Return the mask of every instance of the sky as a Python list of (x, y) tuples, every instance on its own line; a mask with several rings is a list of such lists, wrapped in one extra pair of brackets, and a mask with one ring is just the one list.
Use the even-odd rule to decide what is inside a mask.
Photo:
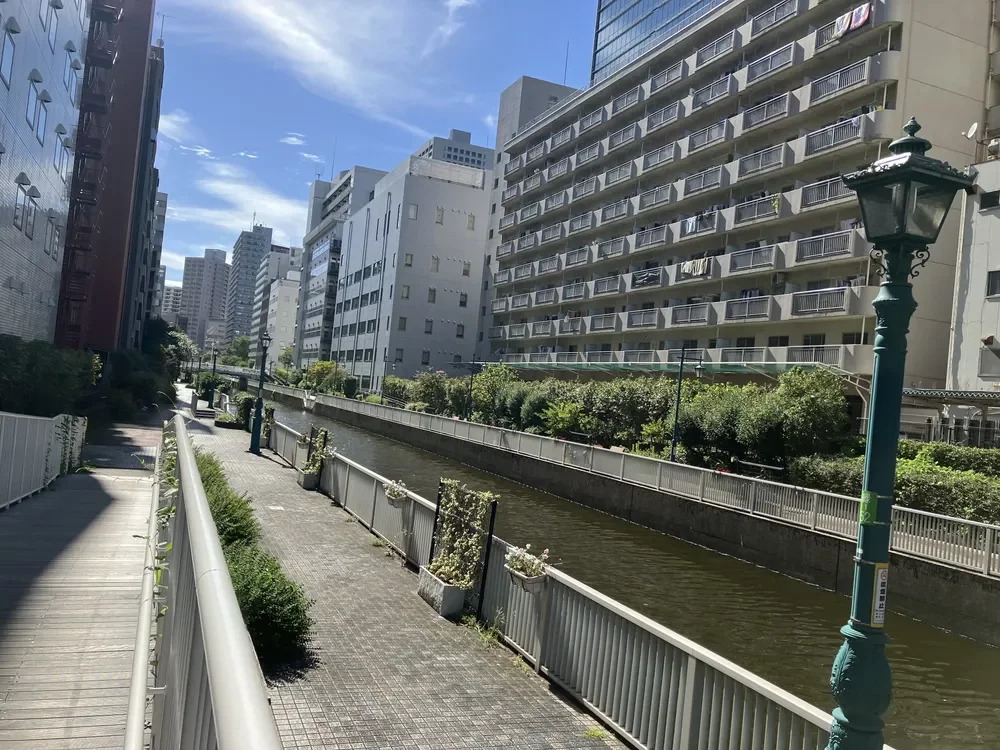
[(154, 40), (163, 32), (166, 62), (157, 154), (161, 190), (169, 195), (162, 260), (170, 285), (181, 282), (184, 256), (201, 256), (205, 248), (231, 249), (240, 231), (251, 227), (253, 219), (274, 228), (275, 243), (302, 246), (309, 183), (355, 164), (389, 171), (433, 135), (446, 136), (451, 128), (470, 131), (476, 144), (492, 146), (500, 92), (523, 74), (562, 83), (575, 87), (587, 84), (597, 2), (588, 0), (158, 0)]

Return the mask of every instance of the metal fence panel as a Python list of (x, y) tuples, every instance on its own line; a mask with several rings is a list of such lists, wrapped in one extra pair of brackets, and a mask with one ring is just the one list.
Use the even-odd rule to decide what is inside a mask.
[(562, 441), (542, 438), (540, 449), (540, 457), (548, 461), (560, 464), (564, 462), (565, 449), (566, 443)]
[(581, 469), (590, 470), (594, 449), (590, 446), (574, 443), (566, 443), (565, 459), (564, 464)]
[(615, 477), (621, 477), (624, 455), (623, 453), (595, 448), (593, 454), (592, 470), (597, 473)]
[(514, 438), (518, 443), (518, 448), (519, 452), (525, 455), (538, 457), (541, 453), (541, 448), (544, 439), (539, 436), (526, 433), (517, 433)]
[(624, 480), (645, 486), (656, 488), (658, 484), (658, 476), (661, 462), (643, 456), (632, 454), (624, 454)]

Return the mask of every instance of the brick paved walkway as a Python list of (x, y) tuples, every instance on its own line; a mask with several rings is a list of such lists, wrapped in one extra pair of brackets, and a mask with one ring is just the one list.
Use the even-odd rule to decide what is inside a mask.
[(488, 648), (472, 629), (440, 619), (416, 594), (416, 576), (372, 544), (373, 537), (347, 513), (331, 506), (327, 497), (299, 489), (293, 472), (270, 453), (260, 458), (248, 453), (249, 434), (213, 428), (206, 420), (191, 426), (195, 443), (220, 455), (234, 488), (251, 495), (263, 529), (264, 543), (315, 601), (312, 612), (316, 622), (314, 648), (320, 662), (299, 680), (271, 687), (273, 710), (286, 748), (465, 750), (506, 747), (578, 749), (620, 747), (616, 739), (593, 737), (598, 724), (557, 695), (543, 678), (521, 668), (511, 651), (501, 647)]

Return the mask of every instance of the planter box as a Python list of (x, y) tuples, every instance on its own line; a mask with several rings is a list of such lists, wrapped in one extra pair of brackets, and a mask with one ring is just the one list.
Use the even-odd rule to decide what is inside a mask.
[(239, 430), (243, 429), (243, 425), (238, 422), (228, 422), (216, 420), (214, 422), (214, 426), (224, 429), (234, 429)]
[(301, 470), (297, 470), (297, 483), (304, 489), (311, 491), (317, 490), (320, 476), (319, 474), (307, 474)]
[(461, 615), (464, 608), (465, 592), (462, 588), (445, 583), (428, 571), (426, 567), (421, 566), (418, 581), (418, 594), (441, 616), (447, 619), (456, 619)]
[(405, 506), (408, 500), (408, 496), (405, 495), (401, 497), (396, 498), (385, 495), (388, 502), (392, 507), (399, 508)]
[(538, 576), (528, 576), (505, 565), (505, 568), (509, 574), (513, 584), (528, 593), (533, 593), (540, 592), (547, 576), (543, 574)]

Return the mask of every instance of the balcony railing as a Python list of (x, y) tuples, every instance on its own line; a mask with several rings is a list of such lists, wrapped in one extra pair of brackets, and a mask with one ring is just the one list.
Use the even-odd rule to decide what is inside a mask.
[(543, 243), (558, 239), (562, 237), (563, 223), (553, 224), (542, 229), (541, 234), (541, 242)]
[(811, 86), (810, 102), (815, 103), (866, 81), (869, 60), (865, 59), (860, 61), (813, 82)]
[(716, 230), (718, 221), (718, 212), (714, 211), (709, 213), (689, 217), (681, 222), (681, 237), (685, 237), (704, 232)]
[(592, 194), (597, 190), (597, 180), (595, 176), (588, 179), (573, 185), (573, 198), (576, 199)]
[(663, 226), (637, 233), (635, 239), (635, 245), (636, 249), (643, 249), (663, 244), (667, 241), (667, 226)]
[(644, 310), (638, 310), (629, 312), (627, 316), (627, 328), (657, 327), (659, 320), (659, 311), (655, 309), (648, 309)]
[(692, 152), (726, 138), (726, 134), (728, 123), (726, 119), (709, 126), (690, 135), (688, 143), (688, 151)]
[(538, 260), (538, 274), (546, 273), (558, 270), (559, 266), (559, 255), (555, 255)]
[(518, 266), (514, 268), (514, 280), (522, 280), (531, 277), (533, 273), (533, 265), (529, 263)]
[(511, 159), (505, 167), (504, 172), (505, 176), (510, 174), (520, 169), (523, 165), (523, 160), (521, 156)]
[(568, 230), (570, 234), (591, 228), (593, 224), (593, 212), (587, 212), (587, 213), (572, 217), (569, 222), (569, 226)]
[(764, 362), (766, 355), (766, 348), (758, 347), (750, 348), (725, 348), (721, 350), (721, 355), (720, 359), (722, 363), (757, 363)]
[(555, 134), (550, 138), (549, 145), (550, 151), (555, 149), (563, 145), (571, 140), (573, 135), (573, 130), (572, 126), (569, 126)]
[(529, 164), (544, 156), (546, 152), (546, 144), (543, 142), (528, 149), (525, 154), (525, 164)]
[(796, 253), (796, 261), (800, 262), (845, 255), (850, 255), (852, 251), (852, 241), (855, 235), (854, 230), (845, 231), (801, 239), (797, 242)]
[(685, 180), (685, 196), (690, 195), (708, 189), (721, 186), (723, 166), (716, 166), (699, 173), (688, 176)]
[(633, 272), (630, 285), (632, 290), (656, 288), (662, 284), (663, 277), (662, 268), (656, 268), (643, 270)]
[(494, 326), (490, 327), (488, 335), (491, 340), (496, 340), (505, 338), (506, 334), (506, 328), (503, 326)]
[(565, 191), (560, 191), (545, 197), (544, 204), (545, 210), (548, 211), (562, 206), (566, 204), (566, 195)]
[(527, 337), (528, 331), (528, 325), (523, 323), (509, 325), (507, 328), (507, 338), (523, 338)]
[(671, 195), (672, 184), (663, 185), (641, 194), (639, 197), (638, 207), (639, 211), (647, 210), (656, 206), (668, 203)]
[(496, 254), (498, 259), (506, 257), (513, 254), (515, 251), (515, 241), (510, 241), (499, 246)]
[(747, 69), (747, 79), (748, 83), (755, 81), (775, 71), (792, 64), (794, 57), (795, 42), (793, 42), (781, 48), (750, 64)]
[(601, 108), (582, 118), (579, 122), (579, 131), (581, 133), (603, 122), (605, 111), (602, 106)]
[(678, 119), (680, 111), (680, 106), (679, 102), (675, 102), (657, 111), (650, 114), (647, 118), (647, 131), (651, 131), (659, 127), (673, 122)]
[(583, 327), (583, 319), (579, 317), (574, 318), (565, 318), (559, 321), (559, 333), (562, 335), (569, 335), (582, 333)]
[(699, 67), (716, 58), (733, 50), (735, 43), (735, 28), (722, 37), (700, 49), (696, 55), (696, 66)]
[(735, 273), (750, 270), (772, 268), (774, 267), (774, 256), (775, 248), (772, 244), (772, 246), (750, 249), (733, 253), (729, 255), (729, 269), (730, 273)]
[(773, 195), (738, 204), (735, 208), (735, 223), (741, 223), (778, 215), (781, 198), (779, 195)]
[(772, 308), (772, 298), (768, 296), (751, 298), (730, 300), (726, 302), (725, 311), (725, 320), (730, 321), (738, 321), (754, 319), (766, 319), (770, 317)]
[(604, 183), (606, 187), (622, 182), (632, 177), (633, 167), (633, 163), (629, 162), (609, 170), (605, 174), (604, 179)]
[(537, 290), (535, 293), (535, 297), (534, 301), (536, 306), (540, 305), (551, 304), (556, 301), (556, 288)]
[(783, 0), (783, 1), (757, 16), (752, 20), (751, 27), (751, 36), (755, 36), (772, 27), (784, 20), (797, 14), (798, 10), (798, 0)]
[(561, 296), (563, 300), (581, 299), (585, 297), (586, 291), (586, 284), (582, 282), (566, 285), (563, 286)]
[(741, 158), (739, 162), (738, 174), (741, 178), (782, 166), (786, 146), (782, 143), (751, 154)]
[(801, 197), (801, 206), (808, 207), (853, 196), (853, 191), (846, 187), (841, 178), (839, 177), (803, 187)]
[(653, 76), (650, 82), (650, 89), (652, 93), (679, 80), (683, 77), (683, 61), (680, 61), (669, 68)]
[(594, 285), (594, 295), (617, 293), (621, 292), (621, 276), (617, 276), (608, 277), (595, 280)]
[(600, 143), (595, 143), (588, 147), (579, 151), (576, 153), (575, 162), (577, 167), (598, 157), (600, 153)]
[(731, 89), (732, 81), (732, 76), (728, 74), (720, 79), (694, 92), (692, 100), (692, 108), (697, 109), (721, 98), (728, 95)]
[(494, 274), (494, 285), (496, 286), (509, 283), (513, 280), (511, 269), (505, 269)]
[(518, 250), (521, 251), (533, 248), (537, 243), (537, 237), (533, 232), (532, 234), (528, 234), (518, 238)]
[(553, 321), (549, 320), (544, 321), (539, 321), (532, 323), (531, 330), (532, 337), (551, 336), (555, 334)]
[(526, 178), (523, 183), (521, 192), (526, 193), (541, 186), (543, 177), (542, 173), (538, 172)]
[(635, 105), (639, 102), (641, 87), (637, 87), (619, 96), (612, 101), (611, 110), (611, 114), (615, 115)]
[(743, 116), (743, 130), (748, 130), (770, 121), (787, 115), (789, 111), (790, 94), (786, 93), (744, 111)]
[(676, 143), (672, 142), (646, 154), (643, 161), (643, 169), (648, 170), (671, 162), (675, 159), (676, 153)]
[(578, 248), (580, 249), (571, 250), (566, 253), (564, 264), (568, 267), (585, 264), (589, 261), (589, 248)]
[(519, 214), (519, 220), (524, 221), (538, 216), (541, 210), (540, 204), (538, 202), (522, 208)]
[(589, 330), (592, 332), (597, 331), (612, 331), (617, 328), (618, 318), (617, 314), (593, 315), (590, 320)]
[(672, 349), (667, 351), (666, 356), (666, 361), (671, 363), (680, 362), (682, 358), (682, 354), (688, 366), (697, 365), (699, 359), (703, 361), (706, 359), (706, 353), (704, 349), (696, 348), (688, 348), (686, 349)]
[(567, 157), (549, 167), (547, 173), (547, 179), (550, 181), (569, 172), (571, 165), (569, 157)]
[(491, 309), (493, 313), (501, 313), (505, 312), (508, 308), (508, 299), (505, 297), (501, 297), (493, 300), (491, 304)]
[(832, 289), (794, 293), (792, 303), (792, 314), (810, 314), (843, 311), (847, 311), (847, 288)]
[(599, 243), (597, 251), (597, 258), (600, 260), (618, 256), (624, 254), (625, 248), (625, 238), (618, 238)]
[(617, 353), (609, 350), (604, 350), (600, 351), (592, 351), (586, 352), (586, 361), (589, 363), (611, 363), (617, 361), (616, 356)]
[(671, 314), (671, 320), (673, 325), (703, 324), (709, 321), (711, 306), (708, 302), (695, 304), (678, 306), (670, 308)]
[(609, 151), (632, 142), (636, 139), (638, 131), (638, 127), (637, 123), (633, 123), (621, 130), (614, 133), (609, 136)]
[(516, 184), (505, 189), (502, 194), (502, 202), (506, 202), (518, 196), (520, 189), (520, 185)]
[(601, 222), (605, 223), (613, 221), (626, 217), (629, 214), (630, 200), (626, 199), (619, 202), (606, 206), (601, 209)]
[(805, 155), (811, 155), (831, 149), (848, 142), (859, 140), (862, 135), (862, 117), (857, 117), (850, 120), (846, 120), (806, 135), (805, 146)]
[(843, 361), (844, 347), (840, 346), (803, 346), (799, 347), (787, 347), (787, 361), (795, 363), (813, 363), (829, 365), (840, 367)]
[(512, 295), (510, 303), (511, 309), (522, 309), (530, 307), (531, 298), (530, 294), (525, 294)]

